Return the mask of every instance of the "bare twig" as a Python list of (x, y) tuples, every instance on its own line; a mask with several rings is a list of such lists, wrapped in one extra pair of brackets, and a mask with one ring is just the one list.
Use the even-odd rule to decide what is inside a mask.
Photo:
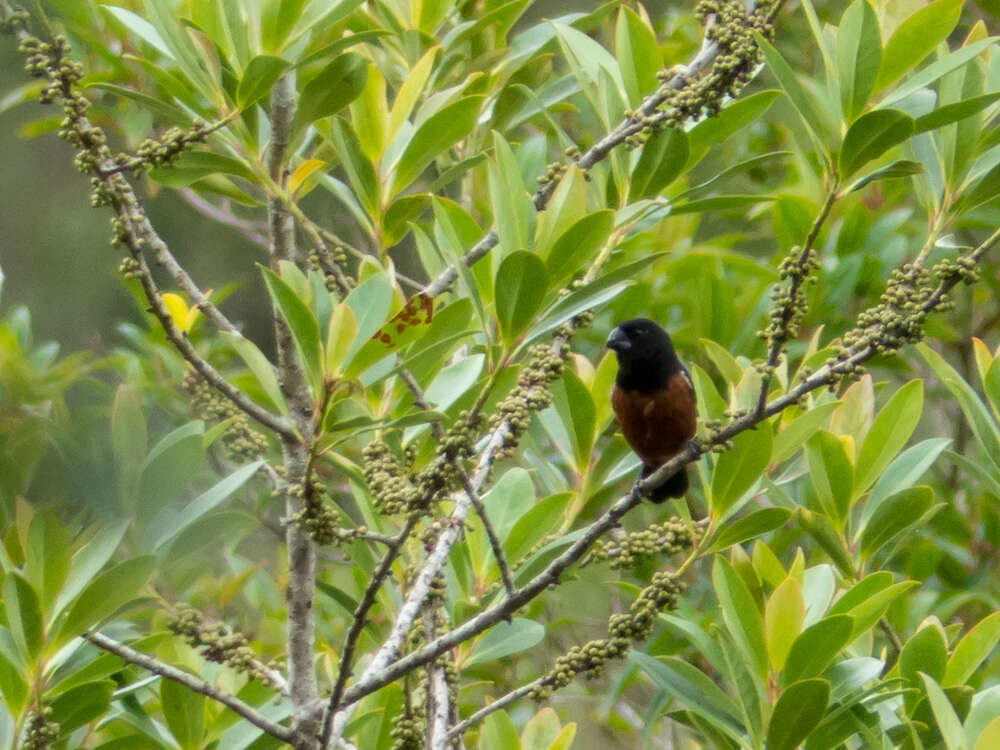
[[(195, 349), (185, 334), (179, 330), (165, 305), (141, 250), (142, 244), (132, 231), (128, 231), (124, 239), (132, 257), (138, 264), (139, 280), (151, 310), (158, 321), (168, 339), (189, 364), (204, 378), (207, 383), (231, 401), (242, 411), (250, 417), (288, 440), (298, 440), (298, 433), (285, 418), (275, 414), (256, 403), (242, 391), (231, 384), (205, 359)], [(118, 216), (128, 227), (133, 227), (126, 211), (115, 209)]]
[(252, 706), (204, 681), (194, 677), (190, 674), (131, 648), (98, 632), (86, 632), (82, 637), (99, 648), (118, 656), (128, 663), (137, 665), (148, 671), (178, 683), (195, 692), (206, 696), (224, 705), (266, 733), (284, 742), (290, 742), (293, 734), (290, 728), (274, 723), (262, 715)]
[[(311, 750), (316, 747), (320, 717), (313, 711), (319, 692), (314, 664), (315, 652), (315, 627), (313, 605), (316, 571), (316, 550), (307, 530), (297, 523), (286, 525), (286, 542), (288, 559), (287, 602), (287, 642), (288, 670), (293, 710), (293, 744), (297, 750)], [(294, 120), (296, 84), (295, 72), (291, 71), (280, 78), (271, 89), (271, 102), (269, 116), (271, 136), (267, 154), (267, 168), (270, 179), (276, 187), (268, 197), (268, 226), (273, 266), (282, 260), (296, 260), (295, 224), (283, 198), (286, 175), (286, 148), (291, 139)], [(290, 330), (276, 310), (273, 320), (277, 347), (279, 380), (301, 440), (284, 440), (282, 445), (285, 472), (290, 488), (296, 485), (309, 492), (314, 432), (313, 416), (314, 402), (296, 356)], [(303, 498), (291, 491), (285, 491), (286, 516), (295, 517), (303, 505)]]
[(462, 735), (493, 712), (505, 708), (519, 699), (529, 695), (536, 689), (544, 686), (548, 679), (547, 675), (536, 679), (509, 692), (476, 711), (468, 717), (451, 728), (448, 732), (448, 739), (453, 739)]
[(228, 210), (228, 201), (224, 201), (222, 206), (218, 206), (203, 198), (190, 188), (184, 188), (178, 192), (182, 199), (196, 211), (212, 220), (236, 230), (247, 240), (267, 250), (269, 243), (267, 237), (260, 232), (261, 228), (257, 222), (241, 219)]
[(814, 247), (820, 231), (838, 197), (837, 189), (838, 185), (837, 180), (833, 178), (824, 201), (797, 256), (787, 269), (782, 269), (789, 279), (787, 290), (783, 290), (784, 298), (776, 311), (777, 319), (772, 319), (768, 352), (763, 372), (760, 392), (756, 409), (760, 413), (765, 407), (771, 378), (788, 338), (795, 333), (795, 323), (800, 317), (804, 294), (802, 287), (808, 278), (814, 265)]

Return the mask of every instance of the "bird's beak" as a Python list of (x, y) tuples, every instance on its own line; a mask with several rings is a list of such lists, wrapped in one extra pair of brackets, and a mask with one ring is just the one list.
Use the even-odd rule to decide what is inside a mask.
[(606, 347), (617, 352), (621, 352), (631, 348), (631, 343), (619, 326), (613, 329), (606, 342)]

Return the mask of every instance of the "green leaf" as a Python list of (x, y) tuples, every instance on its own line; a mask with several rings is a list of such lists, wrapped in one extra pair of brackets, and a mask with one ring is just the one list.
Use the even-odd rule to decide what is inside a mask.
[(924, 173), (924, 166), (919, 162), (904, 160), (897, 160), (857, 179), (842, 191), (843, 195), (860, 190), (873, 182), (882, 180), (900, 178)]
[(328, 326), (328, 335), (325, 350), (325, 371), (329, 376), (336, 377), (340, 375), (347, 360), (347, 356), (356, 339), (358, 325), (350, 305), (346, 303), (340, 303), (333, 309)]
[[(331, 120), (330, 141), (346, 173), (351, 188), (369, 217), (377, 217), (380, 201), (380, 187), (374, 165), (364, 152), (359, 139), (353, 128), (341, 116)], [(388, 224), (388, 214), (384, 218)]]
[(934, 679), (940, 681), (945, 673), (947, 658), (947, 645), (944, 634), (940, 626), (928, 625), (918, 630), (904, 645), (899, 655), (899, 675), (919, 686), (918, 672), (925, 672)]
[(487, 716), (481, 736), (478, 750), (490, 750), (494, 748), (502, 748), (506, 750), (521, 750), (521, 743), (514, 725), (506, 711), (500, 710)]
[(130, 559), (109, 569), (92, 580), (73, 603), (58, 628), (58, 639), (54, 639), (57, 644), (62, 644), (88, 630), (97, 626), (105, 619), (113, 614), (121, 607), (133, 599), (140, 588), (145, 585), (156, 564), (156, 556), (148, 555)]
[(979, 735), (973, 750), (990, 750), (1000, 746), (1000, 715), (987, 724)]
[(268, 398), (270, 405), (284, 415), (288, 415), (289, 411), (277, 379), (274, 366), (253, 342), (238, 333), (224, 331), (219, 333), (224, 340), (228, 342), (245, 363)]
[(180, 511), (165, 513), (161, 523), (151, 528), (149, 532), (157, 534), (150, 542), (148, 548), (158, 550), (189, 526), (197, 521), (244, 485), (262, 467), (263, 461), (259, 460), (240, 468), (230, 474), (193, 500)]
[(519, 250), (531, 249), (535, 223), (535, 209), (530, 196), (525, 188), (517, 161), (509, 145), (500, 133), (493, 131), (493, 137), (495, 160), (490, 166), (488, 172), (489, 190), (494, 222), (503, 254)]
[(494, 287), (494, 295), (496, 302), (496, 314), (504, 341), (510, 344), (526, 329), (541, 306), (547, 288), (548, 276), (544, 263), (533, 253), (525, 251), (516, 251), (504, 258), (497, 271)]
[(829, 145), (837, 140), (831, 132), (830, 126), (814, 103), (814, 97), (807, 92), (794, 71), (775, 48), (759, 34), (755, 34), (756, 42), (770, 71), (800, 117), (806, 129), (822, 152), (828, 153)]
[(629, 202), (657, 195), (683, 172), (689, 156), (688, 136), (683, 130), (668, 128), (657, 133), (644, 143), (640, 157), (631, 173), (629, 188)]
[(111, 5), (105, 4), (100, 6), (107, 11), (129, 30), (165, 56), (172, 59), (174, 56), (169, 46), (156, 28), (148, 21), (127, 9)]
[(120, 384), (116, 390), (111, 413), (111, 427), (112, 445), (117, 473), (122, 483), (121, 490), (127, 500), (131, 501), (134, 495), (141, 465), (147, 450), (147, 434), (145, 418), (140, 397), (134, 388), (127, 384)]
[(545, 260), (551, 286), (556, 287), (571, 276), (597, 253), (609, 236), (614, 225), (614, 211), (607, 209), (588, 213), (566, 229), (553, 244)]
[(823, 425), (828, 424), (829, 417), (839, 406), (841, 402), (828, 402), (808, 409), (782, 429), (774, 438), (774, 446), (772, 459), (774, 463), (779, 463), (789, 458)]
[(921, 380), (913, 380), (900, 388), (879, 412), (867, 434), (858, 454), (855, 477), (855, 493), (859, 494), (867, 490), (882, 473), (906, 443), (920, 419), (923, 403), (923, 385)]
[(755, 511), (743, 518), (726, 523), (720, 530), (713, 542), (711, 549), (715, 551), (722, 551), (735, 544), (739, 544), (767, 533), (783, 526), (791, 516), (791, 511), (785, 508), (771, 507)]
[(346, 52), (333, 60), (315, 77), (308, 82), (300, 94), (296, 116), (299, 129), (315, 121), (337, 113), (360, 95), (364, 88), (368, 73), (368, 64), (366, 59), (360, 55), (352, 52)]
[(830, 699), (830, 683), (822, 679), (808, 679), (793, 684), (783, 691), (774, 708), (768, 729), (767, 750), (795, 750), (809, 735), (824, 717)]
[(904, 581), (884, 588), (876, 592), (851, 608), (847, 613), (855, 619), (854, 638), (865, 632), (875, 624), (883, 615), (890, 604), (899, 596), (914, 586), (918, 585), (916, 581)]
[(927, 471), (941, 453), (952, 441), (948, 438), (930, 438), (912, 446), (895, 458), (877, 480), (862, 511), (858, 528), (864, 528), (868, 521), (884, 500), (894, 493), (911, 486)]
[(959, 19), (964, 0), (936, 0), (920, 8), (901, 23), (886, 44), (875, 86), (876, 91), (880, 91), (897, 80), (917, 65), (951, 34)]
[(4, 603), (6, 607), (6, 619), (12, 635), (26, 661), (30, 664), (36, 663), (44, 638), (44, 624), (39, 597), (29, 581), (16, 570), (7, 574), (4, 584)]
[[(939, 107), (924, 115), (917, 118), (915, 122), (915, 134), (939, 128), (944, 126), (967, 118), (979, 112), (1000, 99), (1000, 91), (966, 99)], [(941, 2), (946, 0), (937, 0)]]
[(596, 411), (593, 400), (586, 386), (574, 372), (568, 370), (551, 387), (554, 407), (558, 413), (569, 434), (572, 446), (576, 469), (581, 475), (586, 473), (594, 443), (596, 423)]
[(247, 66), (240, 81), (236, 99), (239, 107), (245, 110), (267, 95), (272, 87), (277, 81), (291, 66), (289, 62), (277, 56), (265, 55), (260, 55), (253, 58)]
[(553, 330), (566, 321), (584, 311), (598, 306), (614, 298), (633, 282), (634, 277), (645, 267), (664, 257), (666, 253), (651, 253), (637, 260), (623, 265), (603, 275), (590, 284), (577, 289), (554, 303), (543, 312), (522, 343), (523, 347)]
[(781, 92), (777, 90), (765, 90), (746, 96), (740, 97), (730, 102), (714, 116), (704, 119), (692, 128), (688, 134), (691, 157), (686, 165), (692, 167), (694, 161), (700, 159), (711, 145), (722, 141), (759, 120), (769, 109)]
[(187, 187), (201, 180), (222, 174), (233, 175), (256, 183), (256, 178), (243, 161), (226, 155), (205, 151), (186, 151), (178, 159), (168, 167), (158, 167), (149, 171), (150, 178), (165, 186), (175, 188)]
[(52, 511), (44, 510), (35, 514), (29, 527), (26, 555), (25, 574), (39, 595), (41, 611), (48, 616), (69, 570), (71, 549), (69, 534)]
[(802, 528), (813, 537), (835, 564), (843, 575), (852, 575), (854, 570), (854, 563), (841, 532), (824, 513), (811, 511), (804, 507), (799, 506), (796, 510), (797, 519)]
[(642, 18), (627, 6), (621, 6), (616, 24), (615, 43), (615, 54), (628, 97), (629, 106), (638, 106), (643, 96), (657, 88), (656, 72), (663, 67), (663, 60), (655, 33)]
[(712, 582), (722, 610), (723, 617), (730, 633), (757, 674), (761, 677), (767, 673), (768, 661), (761, 613), (744, 581), (729, 562), (720, 556), (716, 556), (712, 571)]
[(196, 750), (201, 747), (201, 741), (204, 734), (204, 709), (206, 697), (170, 679), (160, 679), (160, 702), (166, 723), (172, 735), (183, 750)]
[(980, 445), (993, 465), (995, 472), (1000, 472), (1000, 429), (991, 414), (978, 395), (950, 364), (931, 348), (922, 343), (917, 345), (917, 350), (931, 367), (939, 379), (958, 401), (967, 422)]
[(794, 641), (788, 654), (782, 675), (783, 683), (789, 684), (821, 674), (836, 658), (842, 649), (852, 640), (855, 622), (851, 615), (839, 614), (825, 617), (804, 630)]
[(83, 589), (110, 559), (120, 544), (129, 525), (129, 519), (125, 518), (113, 523), (101, 524), (89, 541), (73, 554), (66, 580), (59, 592), (55, 605), (52, 609), (53, 614), (59, 614)]
[(323, 356), (318, 322), (307, 304), (286, 281), (269, 269), (261, 265), (263, 277), (272, 300), (288, 327), (304, 366), (315, 398), (323, 391)]
[(838, 526), (842, 526), (848, 514), (853, 486), (853, 466), (840, 439), (835, 435), (825, 430), (820, 430), (807, 442), (806, 453), (812, 486), (818, 497), (821, 506), (828, 516), (837, 521)]
[(855, 0), (843, 14), (837, 34), (837, 65), (839, 73), (842, 111), (846, 122), (852, 122), (858, 113), (863, 110), (879, 73), (882, 52), (878, 20), (872, 6), (865, 0)]
[(942, 686), (949, 687), (965, 684), (1000, 641), (1000, 612), (994, 612), (983, 619), (959, 640), (949, 658), (942, 682)]
[(545, 626), (535, 621), (522, 618), (514, 618), (509, 622), (502, 622), (491, 629), (480, 639), (476, 642), (473, 652), (465, 662), (466, 667), (493, 661), (531, 648), (541, 642), (545, 634)]
[(357, 322), (357, 331), (351, 348), (345, 358), (348, 362), (379, 329), (385, 321), (391, 308), (393, 293), (393, 286), (388, 272), (379, 272), (362, 281), (347, 297), (345, 303), (350, 307)]
[(998, 37), (990, 37), (965, 46), (946, 55), (923, 69), (909, 78), (890, 93), (880, 103), (880, 107), (887, 107), (908, 97), (915, 92), (926, 87), (946, 74), (964, 65), (998, 40)]
[(565, 492), (549, 496), (536, 503), (516, 521), (503, 542), (504, 549), (511, 562), (519, 561), (532, 550), (539, 541), (559, 527), (571, 498), (571, 493)]
[(764, 422), (754, 430), (748, 430), (736, 436), (733, 441), (733, 448), (721, 455), (716, 463), (712, 476), (711, 489), (711, 510), (713, 518), (719, 519), (757, 482), (769, 463), (773, 445), (772, 430), (769, 423)]
[(629, 653), (629, 660), (638, 665), (648, 675), (655, 685), (668, 693), (689, 709), (737, 741), (746, 731), (738, 718), (739, 712), (732, 699), (726, 694), (709, 678), (694, 666), (677, 657), (654, 657), (632, 649)]
[(920, 675), (923, 681), (929, 702), (939, 729), (942, 735), (947, 750), (968, 750), (968, 745), (962, 725), (960, 720), (947, 696), (935, 680), (921, 671)]
[(118, 685), (112, 680), (100, 680), (90, 682), (71, 689), (55, 697), (51, 704), (52, 711), (50, 720), (58, 724), (60, 732), (65, 736), (87, 723), (106, 715), (109, 711), (112, 695)]
[(915, 125), (913, 118), (901, 110), (895, 109), (879, 109), (862, 115), (849, 128), (844, 140), (839, 159), (840, 170), (842, 178), (850, 177), (868, 162), (879, 157), (890, 149), (906, 140), (913, 134)]
[(764, 615), (766, 644), (771, 666), (776, 672), (783, 669), (792, 645), (801, 632), (805, 614), (805, 605), (799, 581), (790, 575), (776, 587), (766, 603)]
[(670, 215), (673, 216), (710, 211), (732, 211), (775, 200), (774, 196), (758, 195), (719, 195), (711, 197), (682, 203), (671, 204), (670, 209)]
[(417, 127), (394, 167), (394, 175), (390, 194), (394, 196), (413, 182), (431, 162), (467, 136), (475, 126), (483, 99), (481, 96), (470, 96), (448, 105), (425, 120)]

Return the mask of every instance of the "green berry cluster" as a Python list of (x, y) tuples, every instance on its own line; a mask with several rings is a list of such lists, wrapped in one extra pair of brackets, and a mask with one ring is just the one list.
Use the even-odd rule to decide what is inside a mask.
[(303, 507), (290, 519), (303, 527), (316, 544), (323, 546), (351, 541), (367, 531), (367, 528), (350, 529), (342, 527), (340, 516), (328, 500), (328, 492), (324, 486), (311, 482), (308, 486), (300, 484), (287, 488), (284, 493), (300, 498)]
[[(830, 382), (832, 387), (837, 378), (858, 376), (863, 368), (849, 360), (853, 355), (869, 348), (877, 353), (894, 352), (907, 344), (919, 341), (923, 336), (923, 324), (929, 311), (928, 304), (939, 281), (974, 279), (977, 272), (974, 260), (967, 258), (937, 264), (932, 272), (916, 263), (905, 263), (893, 271), (878, 304), (860, 314), (854, 327), (832, 346), (836, 353), (826, 364), (831, 368)], [(944, 310), (949, 304), (942, 296), (933, 307)]]
[(174, 634), (183, 637), (188, 644), (199, 651), (202, 658), (215, 663), (226, 665), (249, 678), (267, 685), (273, 684), (269, 668), (257, 660), (246, 636), (229, 628), (221, 623), (206, 623), (203, 615), (198, 610), (184, 603), (178, 605), (168, 618), (166, 627)]
[(552, 401), (551, 384), (562, 375), (570, 351), (567, 330), (560, 329), (556, 334), (556, 338), (564, 341), (556, 353), (550, 345), (541, 343), (532, 346), (514, 389), (499, 403), (490, 426), (493, 430), (505, 421), (509, 426), (502, 449), (508, 450), (516, 446), (519, 440), (530, 424), (532, 413), (546, 408)]
[(267, 451), (269, 445), (265, 436), (251, 427), (248, 417), (234, 404), (209, 385), (200, 374), (188, 367), (182, 382), (182, 386), (189, 397), (192, 408), (196, 415), (210, 421), (232, 420), (221, 438), (231, 459), (255, 459)]
[(609, 618), (607, 638), (593, 640), (581, 646), (575, 646), (557, 660), (555, 665), (531, 694), (535, 700), (542, 700), (548, 697), (552, 690), (564, 687), (570, 683), (576, 675), (583, 673), (589, 678), (595, 678), (602, 673), (608, 661), (621, 658), (626, 654), (632, 643), (644, 640), (652, 633), (657, 614), (664, 609), (676, 609), (678, 595), (684, 590), (684, 585), (672, 571), (658, 571), (632, 604), (629, 613), (616, 614)]
[[(478, 414), (463, 410), (454, 422), (437, 442), (434, 459), (416, 475), (415, 481), (424, 504), (440, 494), (460, 488), (461, 483), (461, 473), (463, 462), (473, 454), (480, 418)], [(410, 509), (416, 513), (422, 510), (418, 505)]]
[(115, 160), (117, 165), (137, 173), (149, 168), (171, 165), (186, 151), (191, 149), (195, 144), (202, 143), (207, 139), (209, 132), (208, 126), (200, 120), (195, 120), (187, 131), (177, 127), (170, 127), (158, 138), (145, 139), (137, 146), (135, 158), (120, 153)]
[[(761, 2), (752, 10), (747, 11), (742, 0), (700, 0), (695, 12), (703, 24), (712, 16), (714, 23), (708, 27), (706, 34), (719, 48), (710, 68), (704, 75), (686, 77), (682, 85), (676, 88), (662, 89), (665, 98), (656, 112), (646, 116), (636, 112), (628, 113), (632, 120), (643, 125), (641, 130), (626, 139), (626, 146), (633, 148), (640, 146), (653, 134), (665, 128), (681, 128), (688, 119), (715, 115), (727, 99), (735, 96), (749, 81), (755, 68), (759, 65), (761, 57), (753, 34), (758, 31), (767, 38), (773, 38), (773, 29), (770, 19), (774, 2)], [(658, 78), (664, 86), (679, 75), (687, 76), (687, 69), (681, 66), (659, 71)]]
[(30, 17), (28, 12), (19, 8), (15, 8), (0, 19), (0, 33), (5, 34), (13, 34), (26, 27)]
[(140, 277), (142, 275), (140, 263), (131, 256), (126, 256), (119, 265), (118, 271), (125, 279), (132, 279)]
[(49, 706), (45, 706), (39, 711), (33, 709), (28, 715), (24, 732), (24, 740), (20, 746), (25, 750), (48, 750), (56, 741), (59, 737), (60, 731), (60, 725), (49, 720), (53, 709)]
[(820, 267), (819, 256), (815, 248), (810, 248), (806, 253), (800, 246), (794, 246), (779, 265), (779, 278), (783, 281), (787, 281), (787, 285), (777, 285), (772, 292), (773, 305), (770, 313), (768, 326), (763, 330), (758, 332), (758, 337), (772, 345), (780, 344), (796, 333), (799, 325), (806, 312), (806, 296), (803, 281), (815, 283), (818, 279), (811, 273)]
[(393, 515), (406, 512), (419, 505), (420, 493), (409, 481), (405, 470), (386, 442), (380, 439), (375, 439), (363, 450), (364, 464), (364, 476), (367, 484), (374, 497), (376, 508), (385, 515)]
[(591, 556), (592, 561), (610, 561), (610, 566), (614, 569), (631, 569), (638, 561), (652, 558), (657, 555), (672, 555), (692, 547), (697, 540), (697, 530), (679, 518), (674, 517), (661, 524), (654, 524), (641, 531), (627, 533), (621, 539), (597, 542)]
[[(336, 276), (332, 273), (324, 262), (319, 251), (314, 249), (309, 255), (307, 261), (310, 267), (324, 274), (324, 283), (327, 291), (341, 293), (343, 292)], [(337, 246), (330, 251), (329, 257), (332, 262), (342, 269), (346, 267), (347, 259), (347, 254), (343, 247)], [(348, 279), (348, 281), (353, 283), (353, 279)]]
[(391, 750), (422, 750), (424, 746), (424, 722), (416, 718), (412, 713), (405, 712), (393, 720), (390, 736), (392, 740)]

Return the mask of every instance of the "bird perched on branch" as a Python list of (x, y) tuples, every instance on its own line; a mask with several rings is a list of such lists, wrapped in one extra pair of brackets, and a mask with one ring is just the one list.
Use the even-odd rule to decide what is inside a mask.
[[(695, 392), (689, 373), (677, 358), (669, 335), (653, 321), (642, 317), (621, 322), (610, 334), (605, 345), (616, 353), (619, 367), (612, 396), (612, 406), (625, 439), (644, 464), (640, 478), (645, 478), (682, 450), (695, 433), (697, 416)], [(687, 472), (683, 468), (648, 494), (653, 502), (660, 503), (671, 497), (683, 497), (689, 486)]]

